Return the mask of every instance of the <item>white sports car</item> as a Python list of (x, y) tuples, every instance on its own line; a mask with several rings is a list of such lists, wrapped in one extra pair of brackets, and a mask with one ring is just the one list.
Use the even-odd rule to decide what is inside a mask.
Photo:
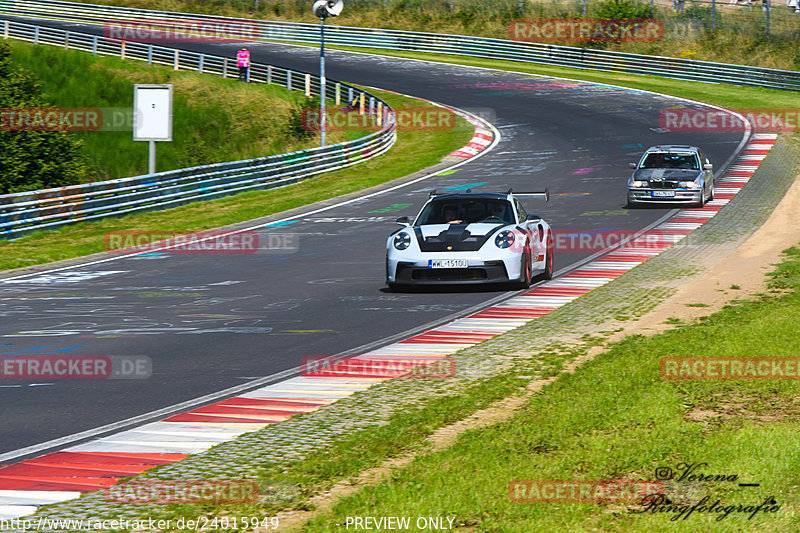
[(553, 272), (553, 239), (550, 226), (540, 216), (528, 214), (517, 197), (523, 195), (543, 196), (549, 201), (549, 191), (515, 194), (510, 189), (507, 194), (475, 193), (432, 194), (413, 222), (407, 217), (398, 218), (396, 222), (404, 227), (389, 236), (386, 257), (387, 283), (390, 289), (406, 285), (512, 283), (518, 287), (528, 288), (535, 277), (551, 280)]

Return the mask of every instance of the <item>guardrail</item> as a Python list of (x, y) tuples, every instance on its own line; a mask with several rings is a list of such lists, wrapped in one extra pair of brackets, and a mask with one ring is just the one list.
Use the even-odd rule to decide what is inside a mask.
[[(381, 129), (357, 140), (324, 147), (253, 159), (200, 166), (134, 177), (0, 196), (0, 238), (11, 238), (42, 229), (51, 229), (73, 223), (151, 210), (165, 209), (200, 200), (207, 200), (251, 190), (275, 188), (291, 184), (314, 175), (346, 167), (379, 155), (388, 150), (396, 140), (396, 119), (393, 109), (381, 99), (348, 84), (327, 80), (326, 95), (339, 106), (344, 97), (348, 102), (360, 101), (359, 112), (368, 113)], [(120, 41), (82, 33), (9, 21), (0, 21), (0, 36), (87, 51), (100, 55), (111, 55), (170, 66), (175, 69), (187, 69), (229, 77), (239, 77), (235, 62), (224, 57), (178, 50), (146, 44)], [(319, 94), (319, 78), (311, 74), (253, 62), (250, 71), (250, 82), (278, 83), (292, 90), (303, 90), (307, 96)]]
[[(326, 40), (329, 44), (403, 51), (433, 52), (491, 59), (517, 61), (603, 71), (650, 75), (674, 79), (762, 87), (781, 90), (800, 91), (800, 72), (747, 66), (563, 46), (479, 37), (328, 25), (326, 29)], [(239, 21), (258, 28), (257, 39), (298, 42), (318, 43), (318, 27), (314, 24), (254, 20), (175, 12), (149, 10), (49, 0), (11, 0), (0, 4), (0, 13), (14, 15), (100, 24), (108, 21), (199, 20)]]

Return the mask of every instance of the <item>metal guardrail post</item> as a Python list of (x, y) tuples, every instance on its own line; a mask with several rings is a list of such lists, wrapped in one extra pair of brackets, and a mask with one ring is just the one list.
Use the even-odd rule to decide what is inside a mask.
[(224, 56), (223, 60), (222, 69), (222, 78), (224, 79), (228, 77), (228, 58)]
[(292, 90), (292, 71), (287, 69), (286, 73), (286, 87), (288, 90)]
[(716, 31), (716, 17), (717, 13), (716, 4), (716, 0), (712, 0), (712, 31)]
[(10, 24), (8, 20), (5, 20), (4, 23), (4, 38), (7, 39), (9, 38), (9, 26)]
[(335, 85), (335, 105), (340, 105), (341, 103), (341, 85), (338, 81)]
[(39, 26), (36, 26), (34, 30), (34, 35), (33, 42), (34, 44), (38, 44), (39, 42)]
[(306, 97), (310, 97), (311, 95), (311, 79), (310, 74), (307, 73), (305, 76), (305, 90), (304, 92)]
[(766, 35), (769, 39), (770, 35), (770, 27), (771, 11), (771, 7), (770, 0), (763, 0), (763, 9), (766, 15)]
[(120, 43), (120, 58), (123, 60), (125, 60), (126, 43), (123, 39)]
[(175, 48), (174, 53), (174, 64), (173, 69), (177, 71), (178, 69), (179, 71), (179, 50)]
[(204, 54), (200, 53), (198, 60), (198, 73), (203, 73), (204, 63)]
[(65, 49), (69, 49), (69, 38), (70, 32), (67, 30), (66, 32), (65, 30), (64, 47)]
[(267, 74), (266, 83), (268, 84), (272, 84), (272, 65), (268, 65), (267, 68)]
[(148, 64), (152, 64), (152, 60), (153, 48), (152, 44), (148, 44), (147, 51), (147, 62)]
[(94, 35), (92, 39), (92, 54), (96, 56), (97, 55), (98, 43), (98, 36)]

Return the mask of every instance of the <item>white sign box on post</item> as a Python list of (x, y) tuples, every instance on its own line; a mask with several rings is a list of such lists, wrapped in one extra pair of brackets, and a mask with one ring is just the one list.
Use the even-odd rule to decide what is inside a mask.
[(134, 95), (134, 128), (133, 132), (135, 141), (172, 141), (172, 85), (136, 84)]
[(134, 114), (133, 141), (149, 141), (149, 173), (155, 173), (155, 141), (172, 141), (172, 113), (173, 93), (171, 84), (134, 84)]

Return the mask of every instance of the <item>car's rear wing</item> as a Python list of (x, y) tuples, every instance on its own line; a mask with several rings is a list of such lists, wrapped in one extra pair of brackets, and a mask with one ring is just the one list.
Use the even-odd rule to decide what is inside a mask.
[(533, 196), (544, 197), (546, 202), (549, 202), (550, 195), (549, 188), (545, 188), (545, 191), (518, 192), (514, 192), (513, 189), (509, 189), (507, 193), (508, 195), (519, 196)]

